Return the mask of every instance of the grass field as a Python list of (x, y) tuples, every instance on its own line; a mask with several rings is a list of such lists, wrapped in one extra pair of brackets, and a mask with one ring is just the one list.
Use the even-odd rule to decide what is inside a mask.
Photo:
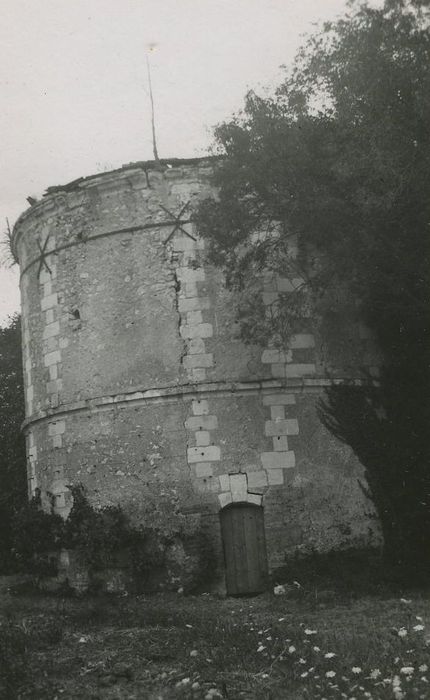
[(4, 595), (0, 597), (0, 696), (6, 700), (21, 698), (53, 700), (78, 698), (108, 700), (112, 699), (225, 698), (275, 699), (280, 698), (430, 698), (430, 622), (429, 593), (415, 592), (406, 598), (381, 595), (354, 597), (346, 593), (307, 591), (298, 588), (287, 595), (267, 594), (249, 599), (221, 599), (206, 594), (186, 597), (176, 594), (91, 598), (82, 599), (32, 594)]

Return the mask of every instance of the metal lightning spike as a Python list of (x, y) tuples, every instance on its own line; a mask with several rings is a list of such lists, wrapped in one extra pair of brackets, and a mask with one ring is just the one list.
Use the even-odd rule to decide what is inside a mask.
[(154, 160), (159, 164), (159, 159), (156, 140), (155, 117), (154, 101), (153, 96), (151, 75), (151, 71), (149, 57), (149, 52), (153, 51), (155, 47), (155, 44), (149, 44), (149, 51), (146, 56), (147, 73), (148, 79), (149, 93), (151, 108), (151, 115), (152, 137), (153, 152)]

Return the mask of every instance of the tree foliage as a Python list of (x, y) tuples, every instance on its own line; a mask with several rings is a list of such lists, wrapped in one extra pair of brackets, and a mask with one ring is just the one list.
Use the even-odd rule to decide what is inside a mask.
[[(352, 446), (366, 467), (369, 485), (383, 524), (387, 550), (404, 552), (421, 550), (430, 534), (430, 494), (427, 427), (430, 414), (428, 399), (430, 346), (429, 339), (430, 285), (429, 224), (430, 150), (430, 65), (429, 8), (421, 1), (387, 0), (379, 9), (351, 2), (349, 13), (309, 38), (282, 83), (270, 97), (248, 93), (243, 111), (215, 129), (215, 146), (220, 155), (213, 178), (219, 197), (203, 201), (196, 216), (200, 234), (209, 241), (210, 260), (224, 269), (229, 287), (243, 291), (248, 303), (241, 310), (244, 338), (255, 341), (274, 336), (286, 343), (306, 305), (311, 299), (316, 315), (339, 311), (346, 299), (354, 298), (359, 316), (373, 331), (384, 359), (380, 383), (360, 390), (346, 386), (331, 389), (320, 409), (322, 421), (339, 437)], [(280, 296), (277, 313), (265, 318), (259, 298), (258, 276), (264, 269), (304, 281), (292, 295)]]
[(0, 569), (6, 570), (11, 564), (10, 551), (12, 540), (12, 528), (11, 524), (13, 515), (27, 499), (25, 444), (21, 429), (21, 424), (24, 419), (24, 397), (22, 364), (20, 320), (18, 316), (14, 316), (8, 325), (0, 328), (0, 532)]

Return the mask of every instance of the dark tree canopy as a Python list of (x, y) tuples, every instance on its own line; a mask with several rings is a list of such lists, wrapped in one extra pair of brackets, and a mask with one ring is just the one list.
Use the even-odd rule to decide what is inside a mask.
[[(424, 1), (388, 0), (378, 9), (352, 2), (347, 16), (327, 25), (304, 44), (284, 81), (271, 97), (248, 93), (243, 112), (216, 128), (215, 145), (220, 157), (214, 177), (219, 199), (203, 201), (197, 213), (198, 230), (209, 242), (211, 260), (225, 271), (228, 286), (244, 291), (248, 301), (241, 310), (244, 338), (260, 341), (275, 334), (285, 343), (309, 298), (320, 315), (351, 298), (355, 299), (359, 316), (372, 329), (384, 358), (380, 384), (359, 390), (333, 388), (321, 408), (321, 418), (336, 435), (350, 444), (366, 466), (368, 482), (382, 521), (387, 548), (397, 551), (400, 539), (407, 551), (412, 543), (422, 551), (430, 534), (430, 500), (428, 432), (429, 411), (430, 215), (430, 61), (429, 8)], [(287, 277), (302, 277), (303, 285), (287, 298), (281, 296), (277, 313), (268, 321), (258, 300), (258, 273), (268, 269)]]
[(24, 418), (24, 395), (22, 365), (20, 320), (16, 315), (10, 321), (8, 325), (0, 328), (0, 534), (0, 571), (6, 571), (12, 564), (11, 554), (10, 550), (13, 537), (11, 530), (13, 517), (26, 501), (27, 496), (26, 475), (25, 442), (21, 430), (21, 425)]

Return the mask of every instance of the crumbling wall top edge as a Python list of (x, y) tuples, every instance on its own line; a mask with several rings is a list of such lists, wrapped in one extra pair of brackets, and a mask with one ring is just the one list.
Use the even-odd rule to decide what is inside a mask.
[(59, 195), (78, 190), (95, 180), (103, 181), (110, 178), (114, 175), (129, 171), (164, 171), (178, 167), (185, 166), (200, 166), (211, 165), (215, 161), (220, 159), (220, 156), (214, 156), (207, 155), (203, 156), (188, 158), (167, 158), (156, 161), (152, 160), (131, 162), (123, 165), (119, 168), (78, 178), (70, 182), (63, 185), (53, 186), (48, 187), (40, 200), (36, 202), (28, 208), (19, 216), (14, 225), (12, 236), (12, 246), (16, 240), (18, 231), (20, 226), (27, 218), (46, 211), (46, 208), (55, 208), (55, 195)]

